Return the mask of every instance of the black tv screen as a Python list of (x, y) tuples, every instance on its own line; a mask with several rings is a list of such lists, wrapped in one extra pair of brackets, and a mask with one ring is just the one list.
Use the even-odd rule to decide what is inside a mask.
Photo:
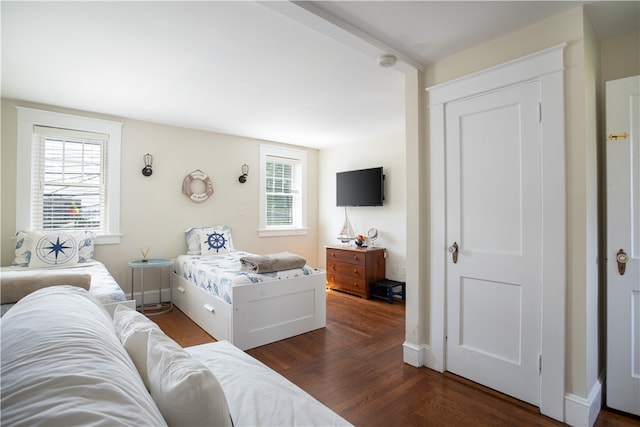
[(338, 207), (347, 206), (382, 206), (384, 199), (384, 176), (382, 167), (341, 172), (336, 173), (336, 204)]

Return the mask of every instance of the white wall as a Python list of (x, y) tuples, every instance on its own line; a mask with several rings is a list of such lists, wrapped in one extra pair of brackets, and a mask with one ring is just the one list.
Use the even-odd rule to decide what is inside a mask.
[[(235, 248), (261, 254), (288, 251), (300, 254), (313, 266), (319, 265), (317, 257), (318, 187), (317, 150), (300, 148), (308, 152), (308, 219), (309, 233), (305, 236), (277, 237), (258, 237), (259, 145), (265, 141), (149, 123), (3, 99), (2, 104), (2, 164), (1, 222), (2, 266), (12, 262), (15, 228), (16, 122), (16, 105), (104, 118), (123, 122), (121, 172), (121, 243), (116, 245), (99, 245), (94, 256), (105, 264), (126, 292), (131, 281), (127, 261), (140, 258), (139, 248), (151, 247), (149, 257), (174, 257), (186, 251), (183, 232), (187, 227), (223, 224), (231, 226)], [(214, 185), (214, 195), (203, 203), (194, 203), (180, 191), (184, 177), (194, 169), (200, 169), (210, 177)], [(152, 177), (145, 177), (140, 173), (143, 166), (142, 155), (148, 152), (154, 156)], [(244, 163), (250, 166), (248, 181), (244, 185), (237, 181)], [(240, 208), (245, 209), (245, 215), (240, 215)]]
[(336, 207), (336, 172), (369, 168), (382, 166), (385, 174), (385, 198), (384, 205), (380, 207), (348, 207), (347, 211), (354, 233), (365, 235), (371, 227), (378, 229), (379, 236), (374, 245), (386, 248), (387, 255), (386, 264), (386, 278), (404, 281), (402, 266), (406, 266), (406, 184), (405, 161), (405, 133), (380, 137), (321, 150), (319, 154), (319, 202), (320, 210), (318, 234), (318, 252), (320, 265), (325, 265), (325, 245), (341, 245), (337, 237), (343, 225), (345, 216), (343, 207)]

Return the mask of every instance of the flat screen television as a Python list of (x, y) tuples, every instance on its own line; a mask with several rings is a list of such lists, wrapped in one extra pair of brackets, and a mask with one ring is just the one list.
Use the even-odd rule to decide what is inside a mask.
[(340, 172), (336, 173), (336, 206), (340, 207), (345, 206), (382, 206), (384, 201), (384, 176), (382, 167)]

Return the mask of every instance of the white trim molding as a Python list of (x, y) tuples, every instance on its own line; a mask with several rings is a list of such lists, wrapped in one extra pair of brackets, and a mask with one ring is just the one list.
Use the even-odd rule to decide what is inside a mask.
[(447, 245), (446, 238), (445, 103), (531, 81), (539, 82), (541, 103), (543, 110), (541, 125), (542, 161), (542, 246), (541, 347), (544, 363), (540, 378), (540, 413), (564, 422), (565, 400), (566, 288), (566, 226), (564, 96), (563, 76), (565, 43), (452, 81), (428, 88), (430, 128), (429, 142), (430, 156), (430, 210), (431, 258), (429, 313), (430, 318), (429, 343), (422, 360), (426, 366), (439, 371), (446, 370), (445, 344), (446, 326), (446, 267)]
[(424, 359), (427, 349), (427, 345), (416, 345), (412, 343), (405, 341), (403, 344), (403, 361), (408, 364), (415, 367), (420, 367), (425, 366)]
[[(295, 235), (304, 235), (308, 234), (307, 220), (307, 193), (308, 189), (307, 182), (308, 169), (307, 164), (307, 152), (300, 150), (263, 144), (260, 144), (260, 179), (259, 202), (259, 213), (260, 211), (258, 234), (261, 237), (290, 236)], [(268, 227), (266, 223), (267, 212), (266, 181), (266, 165), (268, 157), (276, 157), (294, 160), (299, 163), (297, 170), (299, 182), (298, 206), (293, 208), (294, 212), (294, 224), (286, 226), (272, 227)]]
[(33, 161), (32, 156), (32, 139), (35, 125), (92, 132), (103, 133), (109, 135), (108, 147), (107, 196), (107, 203), (108, 211), (107, 216), (106, 233), (96, 235), (95, 244), (116, 244), (120, 242), (120, 172), (122, 128), (122, 123), (113, 121), (17, 106), (18, 117), (17, 142), (16, 211), (16, 231), (27, 230), (32, 230), (31, 216), (31, 185)]
[(594, 425), (600, 411), (602, 403), (602, 383), (599, 379), (594, 385), (586, 398), (568, 393), (565, 397), (565, 422), (571, 426), (590, 427)]

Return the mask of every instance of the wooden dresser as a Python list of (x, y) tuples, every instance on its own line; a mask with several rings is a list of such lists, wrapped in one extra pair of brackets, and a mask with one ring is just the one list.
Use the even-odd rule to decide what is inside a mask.
[(369, 292), (369, 283), (373, 281), (385, 279), (385, 249), (377, 247), (369, 248), (345, 247), (326, 247), (326, 273), (327, 287), (359, 296), (363, 298), (370, 298)]

